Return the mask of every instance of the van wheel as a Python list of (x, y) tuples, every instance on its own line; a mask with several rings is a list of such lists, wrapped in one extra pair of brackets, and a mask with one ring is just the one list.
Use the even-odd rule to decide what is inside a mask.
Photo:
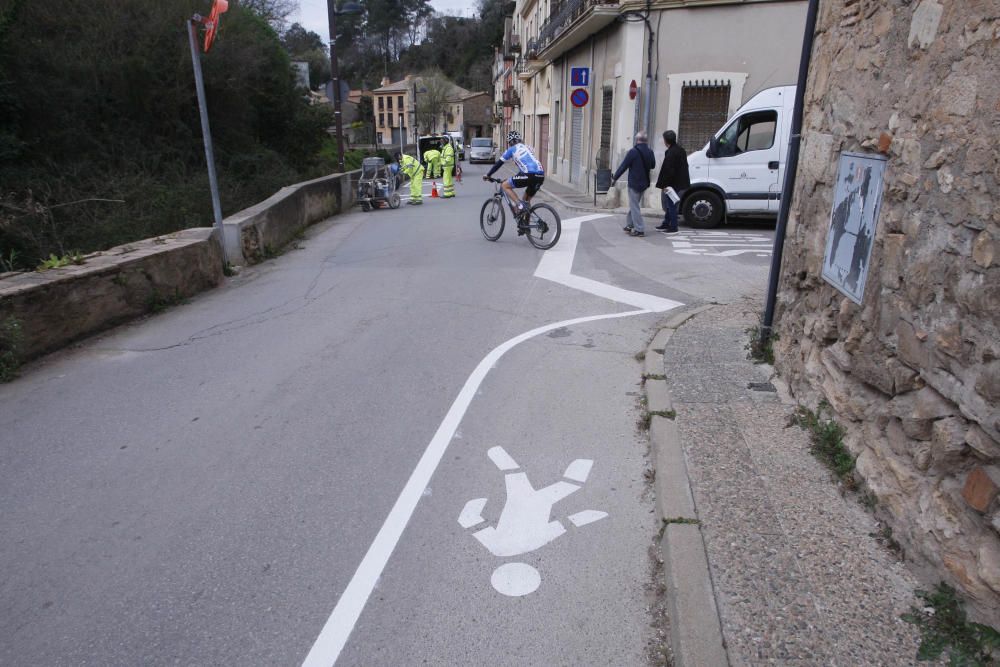
[(696, 228), (714, 228), (720, 224), (724, 216), (724, 205), (720, 197), (714, 192), (707, 190), (702, 190), (691, 194), (684, 200), (682, 212), (685, 222)]

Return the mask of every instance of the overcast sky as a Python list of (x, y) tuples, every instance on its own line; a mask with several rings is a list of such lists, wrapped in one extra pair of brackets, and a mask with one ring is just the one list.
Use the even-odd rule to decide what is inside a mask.
[[(298, 22), (308, 30), (319, 34), (324, 41), (328, 41), (328, 27), (327, 0), (299, 0), (299, 11), (289, 17), (290, 22)], [(430, 0), (430, 5), (438, 12), (450, 15), (463, 16), (472, 16), (475, 12), (476, 3), (470, 0)]]

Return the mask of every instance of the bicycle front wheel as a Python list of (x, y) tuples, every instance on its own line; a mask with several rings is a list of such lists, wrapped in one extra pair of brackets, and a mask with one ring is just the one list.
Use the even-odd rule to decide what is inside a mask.
[(505, 213), (500, 199), (496, 197), (492, 197), (484, 203), (480, 216), (480, 224), (482, 232), (486, 239), (490, 241), (497, 241), (503, 233), (505, 222)]
[(525, 232), (529, 241), (534, 247), (545, 250), (553, 247), (559, 239), (561, 234), (561, 222), (559, 214), (549, 204), (537, 204), (530, 209), (528, 223)]

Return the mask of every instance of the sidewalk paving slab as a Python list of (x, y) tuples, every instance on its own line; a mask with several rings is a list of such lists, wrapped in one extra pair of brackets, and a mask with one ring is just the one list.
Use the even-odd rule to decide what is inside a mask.
[[(676, 415), (675, 422), (653, 416), (650, 431), (660, 518), (693, 518), (697, 523), (666, 523), (662, 543), (671, 618), (672, 649), (678, 665), (914, 665), (920, 635), (899, 617), (910, 609), (918, 583), (912, 573), (877, 539), (879, 524), (853, 497), (843, 495), (829, 473), (809, 452), (808, 434), (787, 422), (795, 407), (770, 366), (752, 364), (746, 357), (747, 329), (755, 325), (762, 305), (753, 301), (704, 307), (672, 315), (663, 328), (671, 330), (663, 351), (663, 373)], [(749, 384), (771, 381), (777, 391), (750, 389)], [(695, 516), (685, 517), (684, 497), (693, 499)], [(647, 402), (651, 404), (659, 388), (647, 382)], [(664, 338), (654, 338), (646, 354)], [(707, 566), (700, 570), (701, 553), (705, 555)]]

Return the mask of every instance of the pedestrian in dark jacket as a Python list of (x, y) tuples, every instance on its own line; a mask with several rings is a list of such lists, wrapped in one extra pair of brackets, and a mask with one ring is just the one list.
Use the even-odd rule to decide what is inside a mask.
[(649, 172), (655, 167), (655, 156), (648, 146), (648, 136), (643, 132), (638, 132), (635, 136), (636, 145), (627, 152), (621, 164), (613, 175), (613, 183), (628, 169), (628, 187), (629, 209), (625, 231), (633, 236), (644, 236), (644, 223), (640, 214), (640, 204), (642, 195), (650, 186)]
[[(678, 207), (683, 195), (684, 191), (690, 187), (689, 169), (685, 149), (677, 143), (675, 131), (668, 130), (663, 133), (663, 138), (666, 148), (663, 161), (655, 187), (661, 191), (661, 201), (665, 214), (663, 223), (655, 228), (670, 235), (678, 232)], [(671, 198), (672, 193), (676, 199)]]

